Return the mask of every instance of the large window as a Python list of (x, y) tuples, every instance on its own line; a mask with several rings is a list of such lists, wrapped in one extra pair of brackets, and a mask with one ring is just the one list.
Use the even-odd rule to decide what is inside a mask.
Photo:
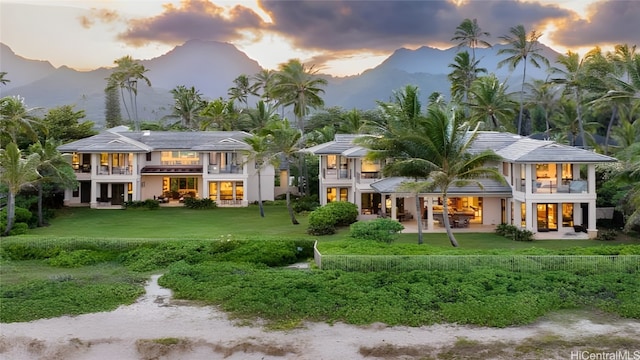
[(242, 170), (242, 160), (240, 154), (236, 152), (211, 152), (209, 155), (209, 167), (213, 173), (240, 173)]
[(361, 163), (361, 177), (367, 179), (367, 178), (371, 179), (375, 179), (380, 178), (380, 174), (381, 164), (379, 160), (373, 161), (363, 159)]
[(221, 204), (239, 204), (244, 198), (244, 189), (243, 182), (239, 181), (221, 181), (219, 182), (209, 182), (209, 198)]
[(192, 177), (177, 177), (175, 178), (165, 178), (164, 184), (165, 183), (169, 182), (170, 191), (180, 193), (180, 194), (191, 193), (198, 194), (198, 178)]
[(373, 215), (381, 213), (381, 194), (377, 193), (362, 193), (361, 196), (361, 211), (363, 215)]
[(348, 201), (348, 188), (327, 188), (327, 202), (342, 201)]
[(161, 165), (198, 165), (200, 162), (198, 153), (194, 151), (163, 151), (161, 154)]

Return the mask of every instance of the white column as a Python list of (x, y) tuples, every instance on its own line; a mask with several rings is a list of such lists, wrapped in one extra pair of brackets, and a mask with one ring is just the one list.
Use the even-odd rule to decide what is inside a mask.
[(430, 230), (434, 230), (433, 209), (433, 207), (434, 197), (430, 196), (428, 197), (427, 198), (427, 209), (428, 213), (427, 220), (427, 229)]
[(588, 170), (587, 174), (588, 188), (587, 192), (590, 194), (596, 194), (596, 185), (595, 164), (588, 164), (587, 170)]
[(97, 208), (97, 188), (98, 184), (96, 182), (95, 177), (98, 173), (99, 165), (99, 154), (91, 154), (90, 158), (91, 162), (91, 178), (90, 205), (91, 208)]
[(521, 222), (522, 215), (521, 210), (521, 205), (522, 203), (517, 200), (513, 200), (512, 202), (513, 210), (513, 225), (519, 228), (521, 228), (522, 227)]
[[(533, 203), (529, 201), (526, 201), (525, 204), (526, 204), (525, 221), (526, 223), (525, 227), (527, 230), (534, 231), (534, 220), (533, 222), (534, 217), (534, 213), (536, 210), (536, 203)], [(537, 229), (537, 225), (536, 223), (536, 227)]]
[(391, 195), (391, 219), (397, 219), (397, 215), (396, 198), (396, 194), (394, 193), (392, 194)]
[(573, 203), (573, 219), (574, 225), (581, 225), (582, 223), (583, 215), (582, 217), (582, 212), (581, 203)]
[(595, 200), (590, 200), (588, 203), (588, 227), (587, 229), (589, 238), (592, 239), (596, 237), (597, 237), (598, 229), (597, 231), (596, 224), (596, 204)]
[[(531, 194), (532, 192), (532, 183), (533, 179), (532, 174), (532, 165), (530, 164), (525, 164), (525, 193), (527, 194)], [(527, 213), (529, 212), (528, 210)]]

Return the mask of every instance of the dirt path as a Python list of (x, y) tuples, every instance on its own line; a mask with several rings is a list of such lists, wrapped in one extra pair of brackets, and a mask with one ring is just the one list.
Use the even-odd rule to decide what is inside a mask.
[(239, 326), (214, 307), (204, 306), (200, 307), (171, 299), (171, 292), (157, 285), (158, 276), (153, 276), (146, 288), (146, 295), (132, 305), (119, 307), (116, 311), (40, 320), (24, 323), (0, 324), (0, 358), (5, 360), (14, 359), (110, 359), (315, 359), (417, 359), (442, 357), (511, 359), (515, 356), (534, 359), (570, 359), (573, 351), (626, 351), (640, 359), (640, 322), (584, 312), (556, 314), (529, 326), (499, 329), (451, 325), (436, 325), (417, 328), (407, 327), (387, 327), (381, 324), (363, 327), (340, 324), (308, 323), (302, 328), (289, 331), (266, 331), (259, 326)]

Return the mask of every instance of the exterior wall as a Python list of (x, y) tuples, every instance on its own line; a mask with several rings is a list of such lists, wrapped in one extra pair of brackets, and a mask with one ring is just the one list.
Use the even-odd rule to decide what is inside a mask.
[(501, 223), (501, 198), (489, 197), (483, 197), (483, 202), (482, 225), (497, 225)]
[(154, 175), (144, 175), (141, 177), (141, 187), (140, 196), (139, 200), (153, 199), (155, 195), (156, 198), (162, 194), (163, 183), (162, 185), (163, 178), (162, 176)]

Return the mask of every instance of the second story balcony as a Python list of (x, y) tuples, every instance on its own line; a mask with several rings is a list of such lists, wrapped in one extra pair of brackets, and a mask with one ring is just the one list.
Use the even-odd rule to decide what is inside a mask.
[(558, 184), (555, 179), (537, 179), (532, 181), (532, 192), (538, 194), (570, 193), (587, 193), (588, 189), (588, 184), (586, 180), (563, 180)]

